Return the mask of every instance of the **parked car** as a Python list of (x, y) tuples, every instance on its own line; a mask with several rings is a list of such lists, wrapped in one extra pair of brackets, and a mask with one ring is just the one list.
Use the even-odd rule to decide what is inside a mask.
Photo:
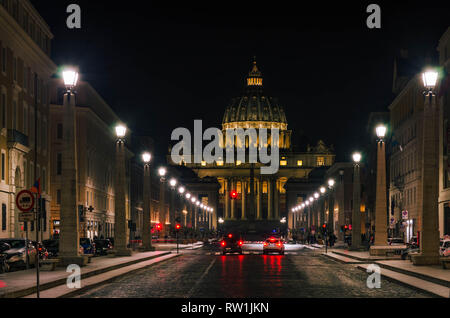
[[(20, 268), (26, 266), (27, 257), (30, 265), (35, 264), (36, 250), (34, 246), (31, 241), (20, 238), (16, 239), (12, 238), (13, 239), (0, 239), (0, 243), (7, 243), (10, 247), (10, 249), (4, 251), (1, 253), (6, 254), (6, 262), (10, 268)], [(26, 250), (26, 246), (28, 246), (28, 256)]]
[(33, 241), (32, 240), (32, 244), (38, 249), (39, 255), (39, 259), (43, 260), (48, 259), (48, 257), (49, 255), (47, 250), (43, 244), (44, 243)]
[(388, 245), (405, 245), (404, 239), (402, 238), (388, 238)]
[(88, 238), (80, 238), (80, 244), (83, 248), (83, 254), (95, 254), (96, 249), (95, 248), (95, 244), (92, 239)]
[(98, 240), (94, 240), (95, 246), (95, 254), (98, 255), (107, 255), (111, 250), (112, 252), (112, 246), (111, 242), (107, 239), (96, 239)]
[(7, 262), (7, 254), (5, 254), (2, 252), (8, 250), (12, 247), (9, 244), (5, 243), (0, 243), (0, 273), (4, 273), (9, 271), (9, 266)]
[(444, 239), (440, 241), (440, 247), (439, 252), (440, 256), (444, 256), (445, 257), (450, 256), (450, 239)]
[(46, 249), (48, 253), (48, 257), (51, 258), (56, 257), (58, 256), (59, 248), (59, 240), (57, 239), (50, 239), (48, 240), (44, 240), (42, 243), (43, 245)]

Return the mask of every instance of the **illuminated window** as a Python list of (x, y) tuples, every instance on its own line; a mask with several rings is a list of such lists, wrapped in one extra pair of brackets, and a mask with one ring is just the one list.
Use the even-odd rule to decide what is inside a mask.
[(236, 160), (236, 165), (238, 166), (242, 164), (242, 162), (238, 160), (237, 162)]
[(303, 161), (302, 160), (298, 160), (297, 163), (298, 166), (303, 166)]
[(237, 187), (237, 193), (242, 193), (242, 183), (241, 182), (237, 182), (236, 189)]
[(285, 160), (281, 160), (280, 162), (280, 166), (287, 166), (287, 161)]
[(323, 166), (325, 165), (324, 158), (325, 157), (317, 157), (317, 166)]
[(263, 182), (262, 190), (264, 190), (261, 192), (266, 193), (268, 192), (268, 186), (267, 182)]
[(201, 164), (202, 166), (206, 166), (206, 161), (202, 161)]
[(217, 161), (216, 164), (217, 162), (217, 166), (223, 166), (223, 161)]

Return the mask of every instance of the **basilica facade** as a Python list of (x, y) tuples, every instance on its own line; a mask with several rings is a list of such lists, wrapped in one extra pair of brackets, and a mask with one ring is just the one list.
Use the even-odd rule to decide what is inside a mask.
[[(307, 145), (301, 151), (293, 142), (293, 131), (289, 130), (287, 117), (283, 107), (277, 99), (266, 95), (264, 91), (263, 77), (255, 61), (245, 80), (245, 87), (242, 95), (232, 99), (230, 104), (226, 107), (222, 122), (223, 141), (222, 146), (226, 146), (226, 133), (231, 129), (267, 128), (279, 130), (278, 144), (279, 148), (279, 170), (274, 174), (262, 174), (260, 168), (265, 165), (258, 163), (250, 163), (248, 159), (248, 147), (252, 140), (235, 138), (231, 139), (237, 149), (244, 147), (246, 151), (246, 160), (229, 163), (222, 157), (210, 164), (205, 161), (195, 163), (191, 160), (171, 161), (172, 166), (182, 166), (184, 171), (189, 170), (189, 177), (183, 181), (201, 202), (215, 208), (213, 214), (205, 217), (192, 210), (194, 222), (190, 226), (202, 224), (206, 220), (210, 229), (220, 229), (245, 233), (261, 233), (294, 227), (293, 215), (289, 212), (291, 207), (303, 201), (322, 181), (321, 176), (335, 161), (335, 152), (322, 141), (318, 141), (315, 146)], [(271, 146), (272, 139), (269, 135), (267, 143)], [(185, 208), (190, 212), (189, 207)]]

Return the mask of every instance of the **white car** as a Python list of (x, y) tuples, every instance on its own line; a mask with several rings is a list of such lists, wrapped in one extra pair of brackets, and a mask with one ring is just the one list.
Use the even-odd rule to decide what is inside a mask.
[(284, 255), (285, 248), (284, 247), (283, 241), (281, 239), (273, 237), (269, 238), (263, 243), (263, 253), (264, 255), (269, 253), (271, 252), (275, 252), (281, 254), (279, 255)]
[(444, 239), (440, 241), (440, 247), (439, 252), (440, 256), (444, 256), (445, 257), (450, 256), (450, 239)]

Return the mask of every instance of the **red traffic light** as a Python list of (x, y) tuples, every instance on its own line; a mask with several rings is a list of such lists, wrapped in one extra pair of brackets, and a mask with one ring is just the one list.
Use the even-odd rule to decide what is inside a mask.
[(350, 223), (349, 228), (349, 230), (352, 230), (352, 225)]
[(231, 199), (236, 199), (238, 196), (238, 194), (236, 190), (232, 190), (231, 192), (230, 190), (230, 195)]
[(321, 227), (326, 228), (326, 224), (322, 224), (324, 225)]
[(344, 229), (347, 229), (347, 225), (346, 226), (345, 224)]
[(181, 229), (181, 225), (180, 224), (176, 224), (175, 227), (176, 230), (180, 230)]
[(161, 231), (162, 227), (163, 226), (159, 223), (157, 224), (156, 225), (156, 229), (159, 231)]
[(234, 235), (230, 234), (228, 236), (229, 238), (233, 238), (231, 237)]

